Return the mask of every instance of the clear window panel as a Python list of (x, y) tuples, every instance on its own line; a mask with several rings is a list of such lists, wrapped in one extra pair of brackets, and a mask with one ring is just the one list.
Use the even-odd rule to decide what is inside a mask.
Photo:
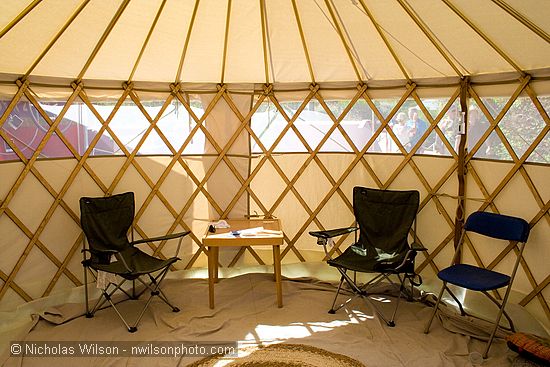
[[(319, 147), (320, 151), (343, 151), (340, 139), (335, 139), (330, 136), (326, 140), (325, 137), (330, 131), (334, 124), (334, 122), (318, 100), (311, 100), (306, 107), (295, 120), (294, 124), (302, 137), (308, 145), (310, 150), (314, 150)], [(336, 107), (336, 101), (331, 101), (333, 106)], [(318, 146), (323, 141), (323, 145), (320, 147)]]
[[(17, 104), (8, 117), (2, 128), (4, 133), (26, 158), (32, 157), (38, 147), (50, 129), (50, 125), (57, 117), (57, 113), (49, 111), (47, 107), (52, 106), (60, 111), (66, 102), (51, 102), (47, 105), (41, 105), (50, 121), (46, 121), (33, 104), (22, 98)], [(38, 158), (55, 158), (72, 157), (73, 155), (57, 134), (53, 133), (41, 151)], [(58, 125), (58, 129), (63, 135), (73, 133), (76, 129), (74, 122), (69, 119), (64, 117)], [(13, 154), (13, 152), (7, 152)]]
[(1, 137), (0, 138), (0, 162), (5, 161), (9, 161), (20, 160), (16, 153), (13, 150), (9, 144)]
[(538, 99), (546, 113), (546, 114), (550, 116), (550, 96), (539, 96)]
[(503, 109), (510, 99), (510, 97), (503, 97), (499, 96), (501, 97), (481, 97), (481, 100), (486, 108), (489, 112), (493, 118), (496, 118), (498, 115)]
[[(527, 160), (529, 162), (534, 162), (541, 163), (550, 164), (550, 133), (547, 133), (543, 139), (539, 143)], [(538, 96), (538, 99), (541, 104), (547, 115), (550, 115), (550, 96)], [(541, 120), (544, 121), (544, 119)]]
[(469, 107), (468, 112), (467, 146), (468, 152), (472, 152), (474, 148), (478, 149), (474, 152), (474, 157), (479, 158), (491, 158), (494, 153), (494, 148), (498, 142), (498, 137), (494, 133), (492, 134), (482, 142), (480, 146), (476, 147), (487, 130), (491, 126), (487, 118), (476, 103), (472, 100)]
[(3, 115), (8, 106), (11, 101), (11, 99), (10, 99), (5, 96), (1, 96), (0, 99), (0, 117)]
[[(450, 146), (455, 153), (458, 152), (458, 147), (460, 140), (460, 132), (459, 134), (461, 119), (460, 104), (458, 98), (449, 108), (439, 122), (438, 126)], [(451, 155), (448, 149), (439, 135), (437, 135), (435, 139), (435, 149), (439, 154), (446, 155)]]
[(546, 124), (530, 98), (528, 97), (519, 97), (512, 105), (498, 125), (518, 157), (522, 157), (541, 133)]
[[(179, 100), (174, 99), (166, 109), (158, 121), (157, 126), (172, 147), (177, 153), (184, 143), (183, 154), (200, 154), (204, 153), (205, 140), (205, 136), (202, 130), (196, 127), (197, 123), (190, 115), (188, 111)], [(200, 116), (204, 113), (200, 101), (196, 101), (199, 103), (191, 103), (191, 109), (196, 116)]]
[(502, 141), (494, 130), (489, 136), (482, 146), (482, 149), (475, 154), (474, 157), (479, 158), (483, 158), (499, 160), (509, 161), (513, 160), (509, 152), (506, 148)]
[[(288, 123), (281, 112), (278, 110), (274, 104), (268, 101), (263, 103), (253, 116), (251, 120), (251, 126), (253, 131), (265, 149), (277, 152), (307, 152), (306, 148), (292, 128), (287, 128)], [(301, 104), (300, 102), (282, 102), (280, 104), (287, 117), (292, 118)], [(252, 152), (257, 154), (263, 152), (262, 148), (255, 139), (252, 139)], [(296, 118), (294, 125), (300, 133), (299, 124), (300, 117)], [(282, 138), (278, 138), (283, 134)]]
[(359, 151), (363, 150), (365, 146), (371, 139), (376, 129), (380, 126), (380, 122), (373, 111), (365, 100), (360, 98), (341, 121), (341, 125), (355, 146), (355, 148)]
[(422, 138), (429, 127), (429, 121), (417, 104), (413, 99), (408, 99), (402, 105), (389, 123), (385, 130), (380, 136), (380, 146), (383, 152), (391, 153), (402, 152), (393, 137), (389, 133), (387, 129), (391, 129), (397, 139), (408, 154), (414, 146), (423, 139), (420, 147), (416, 150), (416, 154), (423, 154), (427, 150), (429, 154), (433, 150), (433, 146), (435, 142), (434, 136), (430, 134), (427, 138)]
[[(135, 149), (150, 126), (149, 122), (143, 114), (131, 99), (129, 97), (120, 107), (111, 121), (109, 125), (110, 128), (116, 136), (122, 143), (128, 153), (132, 153)], [(149, 151), (150, 147), (146, 147), (145, 151)]]
[(387, 119), (390, 113), (400, 100), (399, 98), (385, 98), (383, 99), (373, 99), (372, 101), (375, 106), (384, 119)]
[[(427, 154), (434, 155), (451, 156), (451, 152), (449, 151), (449, 147), (456, 152), (456, 147), (459, 135), (459, 123), (460, 109), (458, 99), (456, 99), (441, 118), (437, 124), (438, 127), (442, 134), (438, 134), (434, 129), (423, 145), (424, 148), (422, 153)], [(422, 100), (424, 106), (428, 111), (433, 119), (435, 120), (440, 116), (442, 111), (449, 102), (449, 98), (427, 98)]]
[[(91, 146), (90, 156), (120, 155), (122, 153), (115, 141), (105, 129), (100, 138), (96, 137), (101, 130), (102, 124), (91, 109), (77, 98), (71, 105), (63, 118), (69, 121), (72, 128), (68, 129), (68, 133), (63, 133), (66, 138), (80, 155), (84, 155)], [(92, 105), (93, 109), (99, 114), (107, 109), (112, 110), (114, 103), (106, 103), (94, 102)], [(58, 114), (61, 110), (63, 106), (48, 105), (46, 104), (42, 107), (50, 113)]]
[(537, 146), (528, 158), (527, 161), (530, 162), (542, 163), (546, 164), (550, 164), (550, 131), (542, 140)]
[[(74, 142), (78, 137), (80, 131), (78, 122), (73, 120), (65, 113), (62, 119), (59, 123), (56, 132), (54, 132), (48, 140), (40, 155), (41, 158), (58, 158), (73, 157), (71, 152), (58, 135), (60, 133), (71, 147), (76, 150)], [(66, 101), (53, 102), (47, 101), (49, 102), (39, 101), (40, 106), (48, 116), (50, 120), (48, 123), (41, 115), (40, 120), (44, 123), (43, 126), (45, 129), (49, 128), (49, 124), (54, 122), (65, 105)], [(36, 110), (35, 111), (38, 115), (38, 110), (35, 109), (34, 104), (30, 107)]]

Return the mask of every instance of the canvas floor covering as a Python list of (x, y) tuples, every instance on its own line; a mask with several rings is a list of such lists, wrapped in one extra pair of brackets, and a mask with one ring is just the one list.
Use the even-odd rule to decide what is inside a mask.
[[(402, 302), (396, 319), (397, 327), (389, 328), (374, 314), (371, 306), (357, 298), (335, 314), (328, 314), (335, 290), (335, 284), (310, 278), (283, 278), (283, 308), (276, 308), (275, 286), (272, 274), (249, 273), (222, 280), (215, 286), (216, 306), (212, 311), (208, 306), (208, 287), (206, 279), (166, 279), (164, 286), (165, 293), (182, 310), (175, 314), (160, 300), (155, 299), (144, 316), (136, 333), (128, 333), (112, 308), (101, 310), (91, 319), (83, 318), (83, 304), (72, 303), (50, 309), (19, 335), (12, 333), (1, 340), (50, 341), (127, 341), (131, 342), (184, 341), (203, 343), (210, 341), (238, 341), (241, 348), (276, 343), (293, 343), (306, 344), (349, 356), (360, 361), (369, 367), (386, 366), (470, 366), (469, 354), (474, 351), (483, 352), (484, 343), (473, 338), (448, 331), (439, 318), (434, 321), (429, 335), (422, 332), (432, 309), (421, 302)], [(124, 357), (108, 356), (86, 357), (15, 357), (9, 355), (9, 344), (4, 346), (4, 357), (0, 361), (5, 366), (150, 366), (185, 366), (201, 357)], [(508, 349), (501, 338), (493, 343), (489, 359), (483, 362), (483, 366), (510, 366), (515, 354)], [(144, 301), (127, 301), (120, 303), (121, 310), (135, 317)], [(395, 298), (382, 297), (387, 303), (380, 303), (383, 310), (390, 311)], [(58, 325), (45, 321), (43, 317), (62, 323)]]

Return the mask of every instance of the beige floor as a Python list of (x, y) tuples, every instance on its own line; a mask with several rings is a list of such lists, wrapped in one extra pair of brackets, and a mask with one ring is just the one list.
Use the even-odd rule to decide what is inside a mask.
[[(469, 337), (449, 332), (438, 319), (434, 321), (430, 334), (425, 335), (422, 331), (431, 309), (423, 304), (403, 302), (400, 307), (395, 328), (390, 328), (380, 321), (370, 306), (359, 300), (354, 301), (333, 315), (327, 313), (333, 298), (334, 284), (312, 278), (285, 278), (283, 284), (284, 308), (277, 308), (272, 274), (251, 271), (265, 271), (270, 269), (258, 267), (231, 271), (231, 278), (223, 279), (216, 286), (216, 309), (208, 309), (208, 288), (205, 279), (191, 279), (186, 277), (204, 275), (203, 271), (189, 273), (167, 280), (164, 288), (166, 293), (182, 310), (173, 314), (167, 306), (155, 300), (143, 318), (137, 333), (128, 333), (112, 309), (100, 310), (93, 319), (78, 317), (58, 326), (42, 320), (28, 334), (23, 326), (4, 336), (3, 340), (52, 341), (126, 341), (137, 342), (160, 341), (188, 341), (200, 343), (211, 341), (238, 341), (241, 348), (248, 346), (283, 342), (306, 344), (347, 355), (362, 362), (368, 367), (383, 366), (470, 366), (469, 354), (476, 351), (481, 352), (484, 344)], [(42, 357), (24, 358), (8, 357), (4, 366), (42, 366), (46, 365), (67, 366), (183, 366), (199, 358), (131, 357), (111, 357), (49, 358)], [(502, 340), (497, 340), (492, 347), (489, 360), (484, 361), (483, 366), (509, 366), (515, 354), (509, 351)], [(70, 303), (50, 310), (49, 318), (60, 321), (72, 318), (83, 311), (82, 305)], [(128, 301), (120, 304), (122, 310), (136, 316), (142, 301)], [(300, 276), (300, 267), (285, 267), (285, 276)], [(380, 306), (387, 311), (391, 309), (394, 299), (385, 297)], [(308, 273), (315, 275), (316, 266), (308, 268)], [(325, 265), (318, 265), (318, 271), (325, 272)]]

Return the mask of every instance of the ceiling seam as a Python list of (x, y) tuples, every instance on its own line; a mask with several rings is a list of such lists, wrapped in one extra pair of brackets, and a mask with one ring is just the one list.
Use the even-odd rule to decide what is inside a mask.
[[(405, 44), (398, 39), (398, 38), (394, 36), (386, 29), (379, 24), (377, 24), (380, 28), (382, 30), (396, 42), (415, 57), (421, 62), (430, 68), (434, 71), (440, 74), (441, 76), (446, 77), (447, 75), (430, 64), (421, 57)], [(356, 3), (356, 5), (360, 11), (361, 10), (357, 5)], [(362, 12), (368, 15), (365, 11)]]
[(271, 76), (272, 82), (275, 82), (275, 71), (274, 67), (273, 54), (272, 50), (271, 41), (268, 15), (267, 8), (265, 5), (265, 0), (261, 0), (264, 1), (264, 7), (263, 9), (265, 21), (266, 41), (267, 47), (267, 51), (269, 59), (269, 65), (271, 73)]

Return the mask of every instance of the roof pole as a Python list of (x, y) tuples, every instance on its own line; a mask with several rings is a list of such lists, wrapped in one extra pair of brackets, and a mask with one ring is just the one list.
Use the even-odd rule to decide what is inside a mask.
[[(466, 182), (467, 169), (466, 166), (467, 147), (466, 142), (467, 142), (468, 110), (469, 90), (468, 92), (470, 81), (468, 76), (461, 79), (460, 92), (460, 107), (461, 113), (459, 117), (460, 122), (459, 127), (460, 137), (458, 149), (457, 176), (458, 174), (458, 202), (455, 220), (454, 247), (456, 249), (459, 245), (461, 235), (465, 220), (465, 204)], [(462, 253), (459, 252), (456, 257), (456, 262), (460, 264), (462, 257)]]

